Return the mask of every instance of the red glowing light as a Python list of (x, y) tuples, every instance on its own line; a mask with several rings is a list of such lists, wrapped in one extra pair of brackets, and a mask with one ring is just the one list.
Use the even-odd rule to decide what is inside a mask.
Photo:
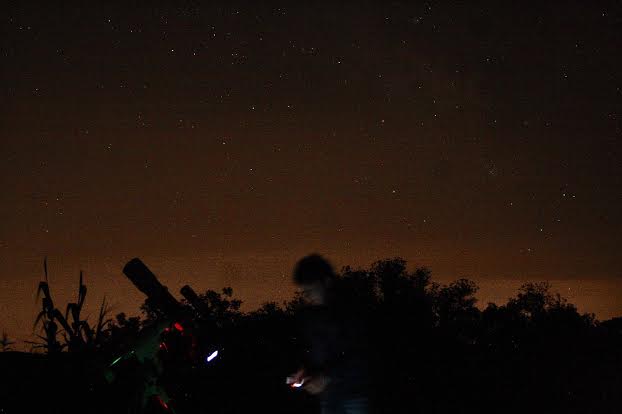
[(175, 324), (174, 322), (174, 326), (178, 331), (182, 332), (184, 329), (181, 324), (180, 325), (177, 321)]
[(162, 398), (158, 396), (157, 398), (162, 407), (167, 410), (169, 409), (168, 405), (161, 399)]

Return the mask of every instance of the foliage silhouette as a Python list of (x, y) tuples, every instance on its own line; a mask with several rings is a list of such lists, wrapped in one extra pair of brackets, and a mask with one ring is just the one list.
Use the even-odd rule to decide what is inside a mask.
[(12, 350), (11, 345), (15, 344), (15, 342), (14, 341), (10, 341), (8, 335), (4, 330), (2, 334), (2, 339), (0, 340), (0, 344), (1, 352), (7, 352)]
[[(80, 270), (77, 302), (68, 303), (64, 315), (54, 304), (48, 279), (47, 258), (44, 258), (44, 281), (40, 282), (37, 291), (37, 300), (43, 292), (42, 309), (35, 319), (34, 328), (40, 323), (45, 336), (37, 335), (44, 341), (40, 343), (29, 342), (36, 348), (43, 348), (49, 353), (56, 353), (65, 348), (70, 352), (92, 352), (102, 346), (104, 338), (107, 334), (108, 326), (113, 320), (107, 318), (109, 311), (104, 298), (100, 307), (96, 325), (92, 328), (86, 319), (81, 319), (81, 314), (86, 298), (87, 288), (83, 281), (83, 272)], [(62, 333), (64, 340), (63, 344), (57, 340), (57, 336)], [(59, 331), (59, 324), (63, 329)]]
[[(445, 285), (434, 282), (430, 270), (423, 268), (408, 271), (406, 261), (399, 257), (376, 261), (367, 268), (344, 267), (339, 273), (333, 292), (342, 308), (356, 315), (371, 333), (369, 360), (374, 376), (373, 406), (380, 413), (422, 412), (441, 413), (524, 412), (604, 413), (613, 412), (622, 405), (622, 317), (600, 322), (590, 314), (581, 314), (546, 283), (526, 283), (504, 304), (489, 304), (481, 310), (476, 305), (477, 284), (467, 279), (460, 279)], [(173, 330), (161, 336), (172, 348), (160, 351), (163, 356), (162, 382), (173, 399), (173, 405), (180, 414), (191, 412), (229, 413), (243, 412), (310, 413), (317, 411), (317, 400), (284, 385), (284, 376), (295, 370), (306, 345), (300, 341), (295, 320), (304, 300), (298, 294), (282, 304), (270, 302), (251, 312), (242, 312), (231, 288), (208, 290), (198, 295), (203, 315), (183, 323), (201, 344), (218, 344), (222, 352), (209, 364), (184, 357), (192, 346), (192, 341), (183, 340), (185, 333)], [(80, 349), (86, 341), (70, 348), (71, 338), (52, 301), (47, 282), (47, 267), (44, 261), (46, 277), (39, 289), (44, 296), (38, 322), (43, 321), (48, 358), (46, 363), (48, 375), (60, 379), (54, 383), (76, 386), (75, 400), (100, 402), (90, 412), (127, 412), (131, 395), (121, 387), (113, 387), (102, 382), (95, 370), (79, 371), (80, 352), (59, 352)], [(94, 365), (128, 351), (127, 345), (150, 323), (163, 316), (145, 302), (142, 319), (119, 313), (112, 322), (100, 316), (102, 329), (90, 363)], [(69, 326), (75, 334), (80, 328), (80, 308), (86, 291), (80, 282), (78, 300), (68, 308)], [(57, 321), (64, 330), (69, 342), (53, 344), (57, 334), (52, 328)], [(60, 412), (83, 412), (77, 402), (74, 408), (65, 406)], [(189, 315), (196, 314), (196, 308), (181, 300)], [(1, 395), (11, 402), (21, 393)], [(48, 382), (46, 393), (61, 389)], [(59, 366), (71, 367), (72, 372), (57, 370)], [(31, 366), (20, 372), (40, 372)], [(82, 339), (91, 336), (83, 330)]]

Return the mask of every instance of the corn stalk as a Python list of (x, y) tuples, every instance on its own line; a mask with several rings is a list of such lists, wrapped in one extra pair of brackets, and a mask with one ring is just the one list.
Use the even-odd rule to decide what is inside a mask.
[[(83, 281), (83, 271), (80, 272), (77, 301), (67, 304), (64, 316), (54, 305), (49, 286), (47, 267), (47, 259), (44, 258), (44, 272), (45, 280), (39, 283), (37, 294), (37, 300), (43, 292), (42, 309), (35, 320), (34, 327), (41, 323), (45, 336), (36, 335), (44, 341), (40, 343), (27, 342), (34, 345), (34, 348), (45, 348), (48, 353), (59, 352), (66, 346), (69, 352), (76, 352), (93, 350), (99, 347), (112, 320), (105, 317), (109, 314), (109, 309), (104, 298), (99, 311), (98, 321), (94, 329), (89, 325), (87, 319), (80, 319), (87, 292), (87, 288)], [(61, 332), (64, 338), (64, 343), (60, 343), (56, 338)], [(59, 324), (63, 330), (59, 332)]]

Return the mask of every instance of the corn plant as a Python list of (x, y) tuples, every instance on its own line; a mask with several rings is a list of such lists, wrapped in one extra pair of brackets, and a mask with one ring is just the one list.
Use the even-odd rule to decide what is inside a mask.
[(67, 322), (64, 335), (65, 341), (68, 345), (68, 351), (73, 352), (83, 350), (86, 346), (86, 342), (83, 334), (90, 329), (86, 320), (81, 319), (81, 313), (86, 297), (87, 290), (86, 286), (83, 282), (83, 272), (80, 270), (78, 293), (77, 300), (76, 302), (67, 304), (67, 305), (64, 317), (65, 321), (71, 320), (71, 323)]
[[(40, 282), (37, 292), (37, 299), (43, 292), (42, 309), (35, 321), (35, 328), (40, 322), (45, 336), (36, 335), (44, 341), (40, 343), (29, 342), (36, 348), (44, 348), (48, 353), (59, 352), (66, 347), (71, 352), (93, 350), (99, 347), (107, 331), (107, 326), (111, 323), (111, 319), (106, 319), (109, 309), (104, 298), (99, 311), (98, 322), (93, 329), (86, 319), (80, 319), (87, 292), (87, 288), (83, 281), (83, 271), (80, 272), (77, 301), (67, 304), (64, 316), (56, 306), (54, 306), (49, 285), (46, 259), (44, 259), (44, 281)], [(65, 343), (58, 342), (57, 336), (62, 333)], [(63, 330), (59, 332), (59, 323)]]
[(106, 318), (111, 310), (106, 303), (105, 296), (100, 307), (98, 316), (97, 323), (93, 329), (86, 321), (87, 320), (81, 321), (80, 325), (82, 330), (82, 340), (86, 349), (92, 350), (100, 348), (105, 338), (109, 333), (109, 326), (112, 322), (112, 318)]
[(50, 291), (47, 267), (47, 258), (44, 258), (44, 281), (40, 281), (37, 291), (37, 301), (42, 293), (43, 294), (42, 303), (42, 309), (36, 317), (33, 328), (34, 330), (41, 322), (41, 329), (45, 335), (36, 335), (44, 342), (36, 343), (38, 342), (27, 341), (25, 342), (32, 344), (34, 348), (40, 348), (45, 349), (47, 353), (56, 353), (61, 351), (67, 344), (62, 344), (58, 341), (57, 336), (59, 334), (57, 321), (62, 325), (66, 325), (63, 315), (54, 307), (54, 303)]

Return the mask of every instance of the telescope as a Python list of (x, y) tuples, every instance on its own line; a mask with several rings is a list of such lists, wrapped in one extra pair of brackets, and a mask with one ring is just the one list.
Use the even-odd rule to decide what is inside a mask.
[[(123, 272), (136, 288), (146, 295), (146, 304), (160, 313), (160, 317), (149, 326), (143, 328), (137, 337), (132, 342), (130, 351), (114, 360), (109, 364), (105, 373), (108, 383), (113, 382), (118, 375), (123, 375), (123, 365), (130, 366), (132, 361), (137, 362), (147, 368), (143, 370), (144, 374), (144, 383), (157, 384), (157, 380), (162, 370), (162, 362), (159, 357), (160, 350), (169, 351), (166, 341), (162, 342), (161, 337), (163, 333), (168, 332), (172, 335), (175, 331), (184, 338), (191, 337), (194, 342), (196, 339), (191, 332), (183, 328), (189, 328), (196, 322), (200, 322), (204, 329), (212, 326), (209, 322), (209, 310), (192, 288), (187, 285), (183, 286), (180, 292), (190, 306), (188, 307), (181, 304), (158, 279), (150, 269), (138, 258), (133, 258), (123, 267)], [(150, 400), (155, 400), (170, 413), (173, 409), (168, 405), (170, 400), (165, 390), (158, 386), (145, 386), (142, 392), (143, 409)], [(218, 347), (211, 344), (209, 352), (198, 359), (209, 364), (218, 354)], [(169, 329), (174, 326), (174, 330)]]
[(169, 292), (167, 288), (161, 284), (154, 274), (150, 270), (139, 258), (133, 258), (123, 267), (123, 272), (136, 287), (147, 296), (146, 302), (150, 305), (158, 309), (167, 316), (171, 316), (176, 315), (182, 312), (182, 306)]

